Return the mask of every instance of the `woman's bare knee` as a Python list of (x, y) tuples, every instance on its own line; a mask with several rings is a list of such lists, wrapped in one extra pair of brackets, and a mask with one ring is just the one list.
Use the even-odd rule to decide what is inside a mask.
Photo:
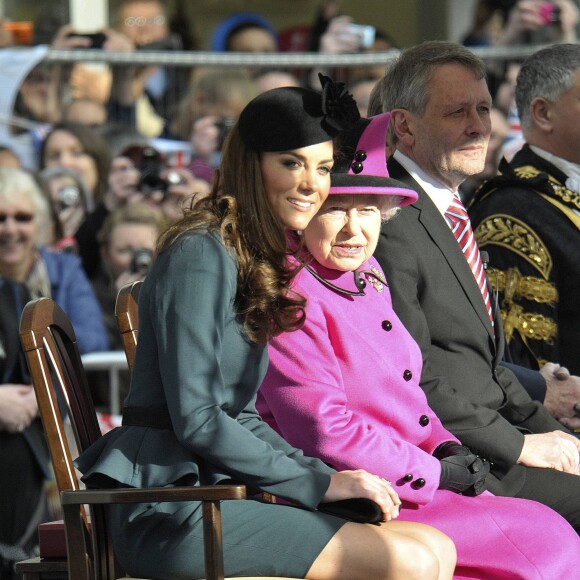
[(348, 523), (334, 536), (321, 553), (308, 572), (307, 578), (314, 580), (367, 580), (371, 578), (379, 580), (393, 580), (403, 578), (407, 580), (438, 580), (440, 576), (439, 557), (430, 546), (411, 536), (389, 529), (389, 525), (376, 526)]
[(435, 555), (439, 562), (439, 568), (440, 572), (438, 578), (441, 580), (452, 578), (456, 563), (457, 558), (456, 547), (452, 540), (442, 532), (427, 525), (401, 521), (394, 521), (389, 524), (393, 531), (404, 534), (417, 540), (428, 547)]

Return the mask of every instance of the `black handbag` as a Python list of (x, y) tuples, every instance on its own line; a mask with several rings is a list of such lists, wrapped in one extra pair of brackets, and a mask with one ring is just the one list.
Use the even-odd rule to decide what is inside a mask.
[(372, 500), (365, 498), (353, 498), (351, 499), (341, 500), (332, 502), (320, 503), (318, 506), (318, 511), (339, 517), (353, 522), (362, 523), (377, 523), (383, 521), (383, 514), (378, 504)]

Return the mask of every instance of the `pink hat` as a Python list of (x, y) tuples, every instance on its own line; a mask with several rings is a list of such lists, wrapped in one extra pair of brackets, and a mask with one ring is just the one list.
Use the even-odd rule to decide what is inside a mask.
[(403, 198), (401, 205), (409, 205), (417, 200), (418, 194), (401, 182), (389, 177), (386, 160), (386, 139), (391, 114), (387, 112), (372, 117), (359, 119), (353, 128), (342, 133), (337, 143), (337, 151), (335, 155), (335, 162), (331, 175), (331, 183), (330, 194), (370, 194), (399, 196)]

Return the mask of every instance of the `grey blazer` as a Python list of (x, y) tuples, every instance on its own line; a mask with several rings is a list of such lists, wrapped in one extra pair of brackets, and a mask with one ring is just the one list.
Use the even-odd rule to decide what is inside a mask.
[(500, 495), (515, 495), (525, 482), (526, 468), (515, 464), (522, 450), (524, 434), (550, 431), (563, 428), (539, 403), (533, 401), (511, 371), (499, 365), (503, 355), (504, 341), (501, 319), (496, 315), (493, 329), (480, 292), (473, 275), (450, 229), (432, 201), (400, 164), (391, 158), (387, 164), (391, 177), (404, 182), (419, 193), (418, 201), (402, 210), (396, 218), (384, 225), (375, 256), (386, 273), (396, 312), (421, 347), (424, 361), (421, 383), (430, 404), (448, 429), (475, 452), (493, 462), (490, 490)]

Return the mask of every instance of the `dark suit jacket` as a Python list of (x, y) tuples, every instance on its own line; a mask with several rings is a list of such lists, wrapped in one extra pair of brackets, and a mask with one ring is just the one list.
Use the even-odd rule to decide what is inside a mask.
[(385, 271), (392, 295), (395, 310), (421, 347), (424, 359), (421, 383), (431, 406), (449, 430), (477, 453), (493, 462), (490, 491), (502, 495), (514, 495), (524, 484), (526, 469), (515, 464), (522, 450), (524, 433), (549, 432), (563, 427), (538, 403), (533, 401), (511, 371), (499, 365), (503, 355), (504, 343), (501, 320), (496, 316), (494, 331), (473, 275), (450, 229), (432, 201), (404, 169), (393, 158), (387, 163), (391, 175), (419, 192), (418, 202), (404, 208), (396, 218), (384, 225), (375, 256)]
[(19, 317), (23, 307), (30, 297), (25, 287), (0, 276), (0, 385), (6, 383), (17, 383), (30, 382), (29, 376), (27, 378), (26, 366), (20, 346), (19, 335)]
[[(30, 384), (31, 380), (19, 339), (19, 323), (22, 310), (24, 306), (30, 298), (30, 294), (24, 285), (7, 279), (0, 276), (0, 389), (5, 384)], [(24, 437), (28, 444), (41, 472), (47, 478), (51, 477), (48, 467), (49, 455), (40, 419), (37, 418), (22, 434), (14, 434), (13, 437)], [(9, 452), (7, 446), (3, 452)]]

